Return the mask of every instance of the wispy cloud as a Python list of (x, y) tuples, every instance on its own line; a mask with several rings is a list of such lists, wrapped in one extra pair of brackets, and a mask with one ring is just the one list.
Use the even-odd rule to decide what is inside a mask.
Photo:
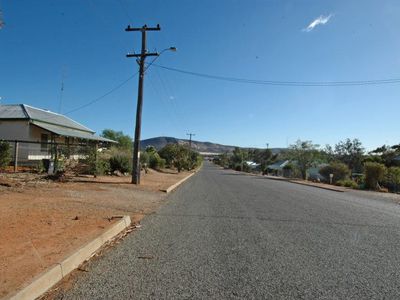
[(324, 16), (322, 15), (317, 18), (310, 23), (307, 27), (303, 29), (303, 31), (308, 32), (312, 31), (314, 28), (320, 25), (324, 25), (327, 24), (333, 15), (331, 14), (327, 15), (329, 16)]

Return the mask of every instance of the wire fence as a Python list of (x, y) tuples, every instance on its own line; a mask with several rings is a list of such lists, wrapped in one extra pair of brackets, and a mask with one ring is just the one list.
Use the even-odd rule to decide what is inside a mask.
[(97, 142), (86, 142), (71, 144), (51, 142), (14, 141), (7, 140), (10, 146), (10, 152), (11, 160), (9, 166), (6, 170), (15, 172), (19, 171), (32, 170), (51, 172), (55, 171), (60, 168), (60, 166), (70, 161), (75, 161), (86, 160), (92, 155), (96, 155), (98, 148)]

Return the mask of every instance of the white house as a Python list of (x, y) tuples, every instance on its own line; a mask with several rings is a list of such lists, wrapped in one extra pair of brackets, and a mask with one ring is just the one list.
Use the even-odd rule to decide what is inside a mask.
[(0, 140), (5, 140), (11, 142), (18, 142), (20, 146), (18, 154), (19, 160), (40, 160), (44, 158), (50, 158), (49, 145), (59, 144), (62, 145), (75, 145), (89, 142), (98, 143), (114, 143), (116, 142), (96, 135), (94, 131), (75, 121), (63, 115), (37, 108), (24, 104), (15, 104), (11, 105), (0, 105)]

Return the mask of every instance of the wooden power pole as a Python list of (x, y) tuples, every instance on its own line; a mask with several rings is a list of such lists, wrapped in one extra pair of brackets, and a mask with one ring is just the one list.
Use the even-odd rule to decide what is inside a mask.
[(139, 28), (131, 28), (129, 25), (124, 31), (141, 31), (142, 37), (141, 54), (129, 54), (125, 56), (130, 57), (136, 57), (139, 65), (139, 74), (138, 95), (136, 115), (136, 120), (134, 141), (133, 154), (132, 182), (132, 184), (140, 184), (140, 163), (139, 156), (140, 146), (141, 124), (142, 115), (143, 97), (143, 85), (145, 70), (145, 61), (146, 57), (151, 56), (159, 56), (159, 53), (148, 53), (146, 47), (146, 35), (147, 31), (161, 31), (160, 25), (157, 25), (157, 27), (147, 27), (147, 24)]
[(195, 135), (194, 133), (188, 133), (186, 134), (190, 137), (189, 140), (189, 148), (191, 151), (192, 146), (191, 148), (192, 140), (192, 136), (196, 136)]

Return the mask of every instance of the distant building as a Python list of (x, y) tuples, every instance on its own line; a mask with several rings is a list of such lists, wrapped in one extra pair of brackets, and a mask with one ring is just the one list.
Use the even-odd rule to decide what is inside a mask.
[(252, 170), (259, 170), (259, 169), (261, 165), (258, 163), (251, 161), (245, 161), (245, 164)]
[(276, 176), (282, 176), (286, 175), (284, 171), (284, 167), (289, 164), (290, 161), (288, 160), (281, 160), (267, 166), (266, 169), (267, 173)]

